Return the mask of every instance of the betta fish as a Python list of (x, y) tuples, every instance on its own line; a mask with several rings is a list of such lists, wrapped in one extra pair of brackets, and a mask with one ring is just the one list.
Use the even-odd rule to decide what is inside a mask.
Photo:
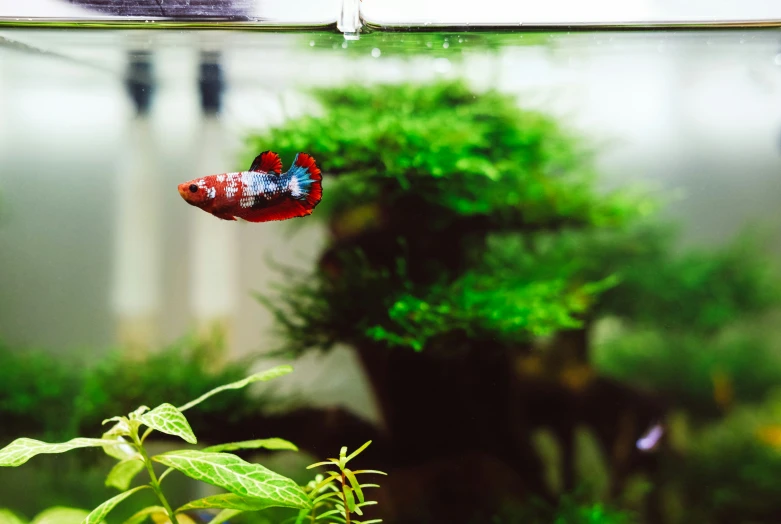
[(224, 220), (234, 220), (238, 217), (250, 222), (262, 222), (283, 220), (310, 215), (322, 198), (321, 173), (313, 157), (305, 153), (297, 154), (290, 169), (282, 174), (282, 163), (278, 154), (267, 150), (256, 157), (247, 171), (206, 176), (183, 183), (178, 186), (179, 193), (186, 202)]

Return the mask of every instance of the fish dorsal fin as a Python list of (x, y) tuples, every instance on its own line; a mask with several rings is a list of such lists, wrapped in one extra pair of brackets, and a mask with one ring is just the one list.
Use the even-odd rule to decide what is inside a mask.
[(250, 171), (254, 171), (272, 173), (279, 175), (281, 173), (282, 163), (278, 154), (271, 151), (264, 151), (254, 159), (249, 169)]

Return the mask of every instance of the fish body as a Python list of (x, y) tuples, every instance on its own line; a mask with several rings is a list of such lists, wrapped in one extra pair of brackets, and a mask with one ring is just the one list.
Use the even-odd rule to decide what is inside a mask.
[(305, 153), (297, 154), (289, 170), (281, 174), (282, 163), (280, 158), (275, 152), (265, 151), (256, 157), (248, 171), (225, 173), (198, 178), (179, 184), (178, 191), (186, 202), (224, 220), (235, 220), (239, 218), (252, 222), (262, 222), (283, 220), (310, 215), (322, 198), (321, 173), (313, 157)]

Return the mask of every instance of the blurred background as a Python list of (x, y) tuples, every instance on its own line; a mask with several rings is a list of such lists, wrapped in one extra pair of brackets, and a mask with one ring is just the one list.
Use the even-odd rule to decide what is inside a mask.
[[(255, 295), (270, 295), (280, 308), (290, 290), (275, 296), (275, 286), (289, 283), (276, 267), (291, 266), (302, 275), (316, 270), (327, 250), (339, 240), (337, 215), (268, 224), (224, 222), (183, 203), (174, 186), (201, 175), (246, 169), (252, 157), (264, 149), (280, 150), (285, 168), (293, 159), (278, 137), (295, 136), (298, 121), (330, 111), (310, 95), (319, 88), (352, 89), (369, 93), (382, 84), (426, 86), (459, 81), (477, 94), (496, 89), (526, 111), (538, 111), (589, 140), (598, 192), (638, 186), (663, 203), (654, 219), (679, 231), (666, 248), (672, 257), (689, 253), (732, 253), (729, 263), (704, 262), (695, 269), (680, 266), (681, 286), (704, 295), (692, 301), (661, 277), (647, 287), (665, 298), (628, 289), (626, 301), (660, 305), (657, 331), (623, 331), (608, 314), (593, 332), (588, 368), (666, 406), (638, 419), (635, 438), (657, 425), (683, 442), (674, 453), (689, 453), (685, 469), (649, 480), (621, 498), (610, 493), (611, 465), (580, 432), (577, 448), (583, 450), (578, 479), (592, 486), (577, 495), (596, 521), (574, 511), (566, 522), (599, 522), (598, 502), (633, 511), (632, 522), (778, 522), (781, 461), (772, 454), (779, 414), (774, 390), (781, 382), (781, 354), (773, 299), (757, 298), (776, 284), (781, 259), (781, 37), (776, 29), (465, 33), (364, 33), (355, 41), (328, 27), (294, 32), (175, 29), (78, 29), (78, 17), (126, 17), (106, 3), (50, 2), (0, 2), (0, 17), (47, 17), (71, 20), (74, 26), (55, 29), (0, 27), (0, 380), (0, 445), (20, 436), (70, 437), (97, 429), (106, 409), (130, 409), (156, 395), (195, 396), (220, 380), (283, 360), (274, 350), (287, 346), (291, 337)], [(776, 2), (757, 0), (742, 3), (610, 2), (487, 3), (397, 2), (362, 1), (363, 22), (379, 25), (431, 23), (564, 23), (781, 19)], [(337, 336), (333, 350), (296, 352), (295, 373), (273, 390), (273, 399), (310, 410), (335, 410), (366, 434), (389, 425), (387, 401), (354, 338)], [(101, 502), (102, 484), (73, 490), (51, 481), (29, 480), (46, 487), (46, 494), (10, 488), (16, 471), (0, 471), (0, 504), (31, 515), (52, 504), (87, 506)], [(346, 24), (339, 2), (241, 2), (229, 16), (278, 24)], [(231, 414), (233, 428), (256, 416), (274, 436), (298, 435), (302, 424), (267, 413), (270, 391), (257, 389), (214, 406), (212, 416)], [(339, 158), (350, 158), (351, 145), (333, 149), (311, 141), (313, 152), (324, 154), (325, 200), (344, 188), (329, 179), (329, 163), (340, 176)], [(724, 302), (716, 328), (728, 331), (723, 337), (702, 338), (689, 312)], [(553, 451), (557, 436), (534, 427), (534, 450), (547, 464), (567, 461)], [(657, 512), (643, 508), (653, 482), (672, 493)], [(336, 451), (325, 436), (306, 451), (324, 456)], [(756, 251), (728, 251), (746, 236), (758, 237)], [(156, 371), (182, 364), (182, 377), (160, 379)], [(553, 418), (574, 419), (551, 403), (540, 407)], [(619, 424), (592, 422), (597, 432), (620, 433)], [(40, 478), (65, 469), (41, 460)], [(129, 361), (136, 367), (124, 384), (115, 377)], [(80, 419), (62, 420), (71, 398)], [(679, 455), (656, 450), (648, 455), (661, 462)], [(388, 346), (408, 359), (427, 353)], [(68, 463), (73, 472), (87, 471), (96, 464)], [(629, 263), (630, 268), (655, 278), (654, 269)], [(358, 128), (374, 118), (361, 113), (352, 124)], [(349, 110), (338, 121), (351, 127)], [(681, 327), (663, 314), (684, 318)], [(506, 522), (532, 522), (511, 515)]]

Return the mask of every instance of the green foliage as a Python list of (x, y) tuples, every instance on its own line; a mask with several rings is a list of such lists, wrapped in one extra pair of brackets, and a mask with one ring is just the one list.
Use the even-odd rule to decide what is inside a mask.
[(742, 406), (725, 418), (691, 435), (687, 443), (687, 452), (683, 464), (671, 465), (668, 474), (673, 487), (679, 491), (686, 502), (691, 520), (705, 522), (704, 514), (710, 521), (727, 522), (749, 522), (766, 523), (777, 522), (778, 502), (781, 492), (778, 479), (781, 475), (781, 453), (779, 436), (781, 432), (781, 395), (775, 394), (763, 405), (756, 407)]
[(633, 524), (637, 521), (635, 516), (630, 512), (621, 510), (603, 503), (583, 500), (579, 493), (562, 495), (557, 505), (553, 506), (540, 500), (535, 500), (523, 505), (508, 505), (495, 515), (488, 519), (473, 520), (474, 524), (481, 522), (490, 522), (490, 524), (514, 524), (518, 523), (529, 524)]
[[(64, 429), (62, 433), (73, 436), (77, 421), (71, 421), (71, 427), (61, 428), (63, 408), (70, 408), (81, 387), (82, 381), (82, 374), (78, 363), (53, 358), (47, 353), (31, 350), (17, 351), (0, 342), (0, 412), (7, 423), (4, 427), (13, 427), (26, 431), (32, 431), (53, 435)], [(31, 414), (35, 414), (36, 421), (29, 420)]]
[(356, 205), (380, 200), (386, 208), (404, 202), (413, 194), (421, 205), (433, 206), (435, 220), (441, 226), (462, 216), (484, 216), (505, 227), (569, 220), (577, 223), (606, 224), (620, 222), (633, 210), (621, 196), (597, 195), (589, 152), (578, 137), (543, 113), (519, 109), (512, 97), (493, 91), (477, 94), (461, 83), (438, 83), (431, 85), (382, 85), (369, 88), (358, 86), (316, 90), (313, 95), (325, 107), (323, 116), (304, 116), (249, 140), (250, 149), (241, 164), (247, 164), (255, 152), (273, 145), (283, 158), (292, 158), (298, 151), (307, 151), (317, 158), (329, 179), (340, 178), (331, 182), (324, 204), (334, 213), (348, 211)]
[[(111, 353), (89, 368), (84, 377), (80, 392), (76, 397), (77, 414), (81, 421), (80, 429), (92, 427), (100, 423), (105, 413), (124, 413), (136, 406), (141, 397), (154, 406), (167, 401), (175, 405), (180, 405), (200, 394), (203, 390), (211, 390), (226, 382), (232, 382), (244, 376), (248, 362), (236, 361), (214, 372), (214, 355), (220, 348), (219, 342), (193, 337), (186, 337), (159, 351), (152, 351), (142, 359), (129, 358), (122, 352)], [(221, 395), (200, 410), (203, 415), (217, 414), (230, 420), (246, 418), (253, 407), (241, 391)]]
[(768, 336), (768, 328), (753, 323), (709, 336), (694, 332), (672, 332), (662, 329), (622, 329), (594, 347), (593, 358), (595, 367), (607, 375), (642, 388), (653, 390), (675, 399), (676, 405), (686, 409), (696, 417), (712, 417), (722, 412), (713, 393), (720, 376), (729, 383), (730, 394), (737, 403), (761, 403), (770, 391), (781, 383), (781, 354)]
[(739, 317), (761, 312), (780, 302), (772, 271), (755, 244), (742, 240), (721, 251), (676, 256), (673, 230), (645, 220), (658, 204), (627, 191), (599, 194), (589, 152), (582, 140), (548, 115), (519, 109), (512, 98), (492, 91), (477, 93), (458, 82), (427, 85), (350, 86), (313, 92), (323, 108), (321, 114), (302, 117), (249, 140), (249, 155), (272, 146), (287, 159), (302, 150), (316, 155), (325, 173), (328, 189), (317, 215), (328, 218), (335, 238), (330, 253), (341, 272), (322, 270), (306, 277), (287, 273), (279, 298), (260, 298), (272, 310), (290, 342), (287, 349), (297, 353), (312, 347), (328, 348), (338, 341), (408, 347), (419, 351), (426, 347), (452, 347), (455, 339), (489, 340), (508, 346), (562, 330), (582, 328), (585, 320), (614, 315), (642, 326), (712, 333)]
[[(0, 436), (10, 429), (41, 435), (46, 439), (65, 439), (99, 426), (106, 412), (128, 412), (143, 398), (156, 405), (168, 400), (178, 406), (205, 390), (210, 390), (224, 383), (240, 379), (245, 373), (248, 362), (236, 361), (214, 371), (212, 354), (220, 348), (211, 341), (187, 337), (142, 359), (129, 358), (119, 350), (88, 364), (74, 358), (52, 358), (51, 354), (41, 350), (12, 348), (0, 342), (0, 416), (9, 422), (0, 427)], [(247, 419), (263, 407), (263, 400), (250, 400), (245, 390), (236, 390), (220, 395), (203, 407), (195, 417), (196, 424), (203, 418), (218, 416), (229, 422)], [(65, 425), (61, 415), (64, 411), (72, 413)]]
[[(536, 235), (545, 229), (617, 227), (651, 209), (648, 204), (624, 192), (597, 194), (589, 152), (580, 139), (546, 114), (519, 109), (512, 98), (494, 91), (476, 93), (457, 83), (358, 87), (318, 90), (313, 94), (325, 108), (321, 116), (306, 116), (249, 140), (253, 151), (273, 146), (285, 158), (303, 150), (319, 159), (328, 181), (327, 195), (317, 214), (331, 218), (333, 228), (375, 235), (384, 252), (378, 257), (363, 246), (336, 246), (344, 278), (335, 278), (322, 272), (297, 281), (280, 300), (264, 300), (287, 330), (294, 352), (313, 346), (327, 347), (335, 341), (375, 341), (421, 349), (432, 341), (444, 341), (456, 333), (510, 343), (582, 325), (580, 319), (600, 292), (616, 283), (610, 273), (587, 280), (574, 273), (569, 260), (550, 267), (547, 254), (534, 252), (540, 242)], [(506, 239), (487, 242), (488, 233), (508, 232)], [(437, 237), (441, 245), (425, 240)]]
[[(0, 450), (0, 467), (18, 467), (39, 454), (57, 454), (80, 448), (100, 448), (117, 462), (107, 476), (106, 485), (120, 489), (120, 493), (108, 499), (86, 515), (80, 514), (78, 522), (82, 524), (100, 524), (116, 506), (139, 491), (152, 488), (161, 505), (146, 507), (128, 520), (127, 524), (139, 524), (156, 515), (169, 523), (188, 521), (182, 513), (192, 509), (223, 509), (212, 522), (222, 522), (242, 512), (252, 512), (274, 507), (298, 509), (307, 512), (314, 509), (318, 490), (308, 492), (293, 481), (260, 465), (245, 461), (227, 450), (267, 448), (276, 449), (296, 449), (294, 445), (281, 439), (270, 439), (222, 444), (203, 450), (187, 449), (171, 451), (149, 457), (145, 441), (153, 431), (157, 431), (177, 436), (191, 444), (196, 444), (197, 440), (183, 412), (222, 392), (243, 388), (255, 382), (264, 382), (283, 376), (293, 370), (289, 365), (277, 367), (216, 388), (178, 407), (166, 402), (153, 409), (142, 405), (125, 416), (115, 416), (103, 421), (113, 425), (99, 438), (77, 438), (64, 443), (49, 443), (27, 438), (18, 438)], [(191, 478), (225, 489), (227, 493), (192, 501), (174, 510), (163, 493), (162, 482), (173, 471), (178, 471)], [(341, 464), (343, 480), (345, 473), (363, 506), (364, 499), (354, 475), (370, 471), (349, 471), (343, 467), (366, 446), (346, 458), (344, 447), (337, 464)], [(0, 524), (19, 524), (21, 520), (9, 511), (0, 509)], [(150, 482), (130, 488), (131, 481), (145, 468)], [(153, 469), (153, 461), (168, 466), (168, 470), (158, 476)], [(349, 511), (361, 514), (360, 505), (348, 500)], [(81, 510), (57, 509), (73, 513)]]
[(529, 335), (542, 336), (551, 334), (558, 330), (582, 327), (582, 322), (578, 315), (585, 312), (601, 292), (615, 285), (615, 279), (608, 276), (599, 281), (583, 282), (575, 278), (572, 263), (545, 263), (546, 254), (542, 252), (536, 238), (526, 243), (523, 236), (514, 235), (510, 237), (489, 238), (487, 247), (475, 269), (467, 271), (452, 282), (437, 283), (423, 290), (424, 296), (418, 296), (414, 289), (395, 295), (388, 311), (388, 323), (368, 328), (367, 335), (374, 340), (382, 340), (391, 345), (408, 346), (420, 351), (432, 338), (454, 332), (459, 332), (471, 338), (496, 340), (511, 343), (523, 342)]
[(599, 314), (616, 316), (647, 326), (663, 326), (668, 330), (713, 333), (739, 318), (764, 312), (779, 304), (779, 286), (776, 272), (769, 257), (763, 255), (760, 242), (749, 236), (740, 237), (721, 250), (697, 251), (675, 256), (674, 232), (660, 225), (645, 224), (618, 235), (604, 235), (595, 242), (584, 243), (572, 255), (590, 261), (590, 272), (616, 271), (623, 285), (605, 293), (598, 308)]
[(354, 470), (347, 468), (347, 464), (356, 457), (370, 445), (370, 440), (348, 456), (346, 447), (341, 448), (339, 458), (317, 463), (310, 465), (308, 469), (324, 466), (336, 469), (336, 471), (327, 471), (325, 476), (319, 475), (307, 486), (309, 494), (313, 501), (312, 509), (302, 510), (299, 514), (296, 524), (319, 521), (351, 524), (374, 524), (382, 522), (380, 518), (360, 521), (351, 515), (362, 516), (364, 507), (378, 504), (365, 498), (364, 489), (380, 487), (376, 484), (362, 484), (356, 476), (367, 474), (374, 474), (387, 475), (383, 472), (374, 470)]

